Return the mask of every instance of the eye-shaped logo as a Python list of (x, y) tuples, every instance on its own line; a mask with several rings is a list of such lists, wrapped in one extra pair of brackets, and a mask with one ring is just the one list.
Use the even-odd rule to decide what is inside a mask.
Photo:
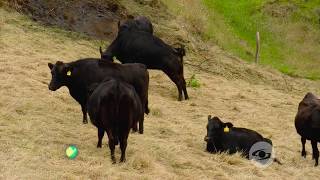
[(271, 153), (265, 152), (268, 150), (264, 149), (260, 149), (255, 151), (252, 153), (252, 156), (256, 156), (257, 158), (257, 160), (262, 160), (269, 159), (271, 157)]
[(249, 159), (256, 165), (260, 167), (266, 167), (270, 165), (273, 161), (274, 157), (274, 151), (272, 146), (270, 143), (263, 141), (261, 141), (256, 143), (250, 148), (249, 155)]

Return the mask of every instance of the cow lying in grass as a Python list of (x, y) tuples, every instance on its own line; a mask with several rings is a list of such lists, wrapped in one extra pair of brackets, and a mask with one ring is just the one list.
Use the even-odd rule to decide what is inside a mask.
[(302, 150), (301, 154), (303, 157), (307, 157), (306, 156), (305, 146), (306, 140), (310, 140), (311, 142), (313, 152), (312, 156), (315, 161), (315, 166), (318, 166), (319, 152), (317, 145), (318, 144), (316, 143), (320, 141), (320, 99), (313, 94), (311, 93), (307, 93), (303, 99), (299, 104), (298, 110), (297, 114), (295, 118), (295, 125), (297, 133), (301, 136)]
[(136, 92), (133, 86), (125, 82), (113, 79), (106, 79), (96, 87), (90, 96), (88, 102), (88, 111), (92, 124), (98, 128), (98, 147), (102, 147), (101, 146), (102, 139), (104, 135), (104, 131), (106, 131), (109, 140), (108, 144), (111, 152), (111, 158), (113, 163), (117, 163), (114, 155), (115, 147), (120, 140), (121, 157), (120, 162), (125, 162), (125, 155), (127, 144), (127, 140), (129, 133), (130, 129), (134, 127), (134, 123), (135, 124), (143, 118), (143, 109), (139, 97)]
[[(272, 140), (265, 138), (255, 131), (249, 129), (243, 128), (233, 127), (233, 124), (229, 122), (225, 123), (221, 121), (217, 116), (212, 118), (209, 114), (208, 119), (207, 130), (207, 134), (204, 139), (207, 143), (206, 151), (214, 153), (226, 152), (232, 154), (237, 152), (241, 152), (246, 158), (249, 158), (249, 152), (251, 148), (255, 143), (260, 142), (264, 142), (269, 143), (272, 147)], [(281, 164), (276, 158), (272, 159), (280, 164)], [(271, 158), (271, 154), (265, 154), (270, 156)], [(267, 157), (262, 157), (265, 158)]]

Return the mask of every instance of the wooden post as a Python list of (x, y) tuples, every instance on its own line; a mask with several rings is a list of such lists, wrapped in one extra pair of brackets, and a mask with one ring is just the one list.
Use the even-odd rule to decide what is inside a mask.
[(259, 63), (260, 49), (260, 35), (258, 31), (256, 34), (256, 48), (255, 63), (258, 64)]

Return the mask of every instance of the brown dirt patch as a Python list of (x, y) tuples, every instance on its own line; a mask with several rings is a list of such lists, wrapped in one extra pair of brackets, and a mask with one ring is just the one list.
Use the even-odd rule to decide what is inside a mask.
[(118, 1), (114, 0), (71, 0), (67, 1), (63, 0), (49, 0), (45, 1), (33, 0), (15, 0), (11, 1), (8, 1), (9, 6), (33, 18), (33, 20), (38, 21), (46, 25), (52, 25), (60, 27), (69, 30), (84, 33), (95, 38), (104, 39), (109, 39), (113, 37), (117, 31), (117, 21), (126, 17), (126, 10)]

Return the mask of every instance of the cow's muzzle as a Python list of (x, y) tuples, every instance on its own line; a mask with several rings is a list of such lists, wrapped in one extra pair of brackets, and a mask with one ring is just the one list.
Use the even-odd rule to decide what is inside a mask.
[(58, 89), (50, 84), (48, 86), (49, 90), (54, 91), (56, 91)]

